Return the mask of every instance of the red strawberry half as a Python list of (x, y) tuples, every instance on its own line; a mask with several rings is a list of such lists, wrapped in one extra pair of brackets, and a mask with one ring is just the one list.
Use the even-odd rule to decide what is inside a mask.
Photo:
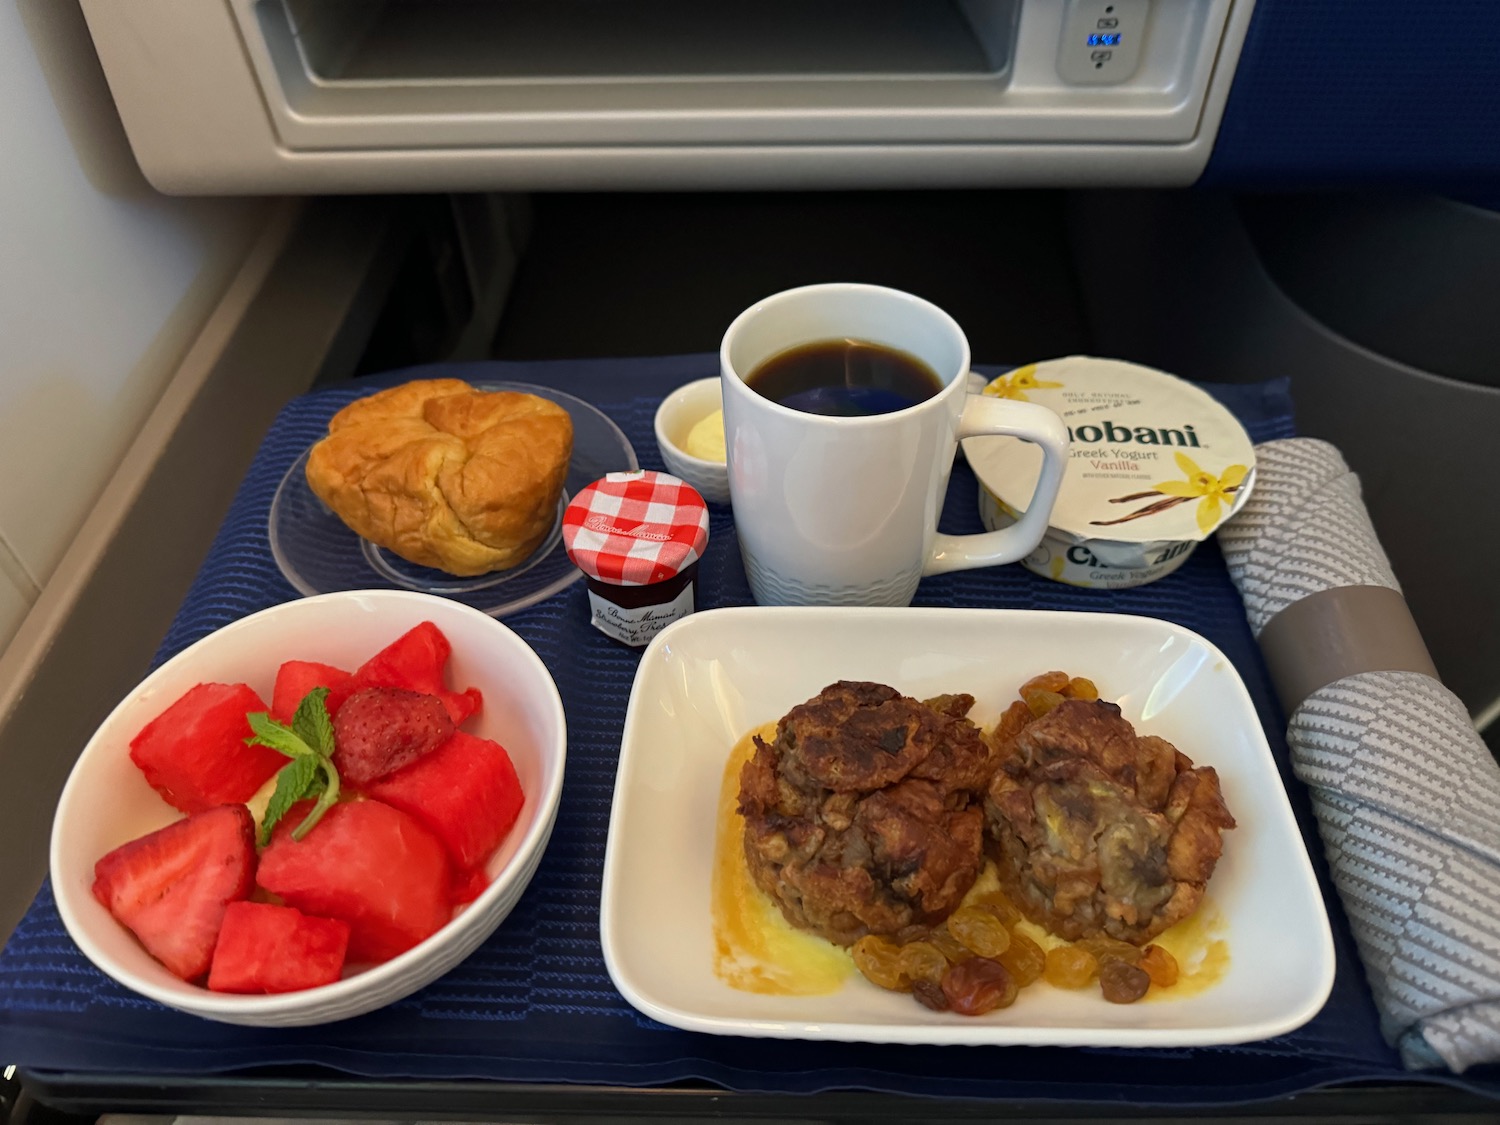
[(194, 813), (225, 804), (243, 803), (286, 764), (287, 758), (271, 748), (244, 743), (252, 732), (245, 715), (267, 709), (257, 693), (245, 684), (204, 683), (194, 686), (146, 726), (131, 741), (130, 757), (166, 801), (183, 812)]
[(446, 665), (451, 653), (451, 645), (439, 628), (431, 622), (422, 622), (367, 660), (353, 675), (357, 687), (397, 687), (436, 696), (442, 699), (455, 726), (477, 712), (483, 703), (481, 694), (475, 687), (459, 693), (448, 689), (445, 676)]
[(468, 870), (480, 867), (512, 829), (525, 800), (513, 763), (503, 746), (459, 731), (434, 751), (402, 769), (370, 785), (369, 794), (416, 817), (442, 841), (457, 867)]
[(449, 739), (455, 727), (442, 701), (434, 696), (400, 688), (382, 687), (358, 690), (346, 700), (333, 720), (335, 741), (333, 761), (343, 779), (355, 786), (362, 786), (417, 760)]
[(291, 830), (306, 816), (307, 803), (296, 805), (274, 830), (271, 844), (262, 854), (256, 878), (260, 885), (303, 913), (341, 919), (350, 925), (348, 956), (351, 962), (381, 961), (401, 953), (436, 931), (451, 918), (449, 865), (441, 844), (415, 819), (375, 800), (336, 803), (301, 841), (292, 841)]
[(244, 805), (226, 805), (195, 814), (115, 849), (96, 863), (93, 894), (114, 918), (132, 931), (144, 947), (171, 972), (185, 980), (194, 980), (208, 971), (227, 905), (247, 897), (254, 883), (254, 823)]
[(350, 929), (344, 921), (307, 915), (291, 907), (245, 901), (233, 903), (227, 909), (214, 953), (208, 980), (209, 990), (237, 993), (283, 993), (329, 984), (339, 979), (348, 944)]

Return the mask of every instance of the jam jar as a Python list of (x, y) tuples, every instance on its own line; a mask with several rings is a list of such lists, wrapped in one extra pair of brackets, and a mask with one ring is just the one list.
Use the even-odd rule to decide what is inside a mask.
[(587, 584), (592, 624), (607, 635), (633, 647), (645, 646), (665, 626), (695, 610), (695, 576), (708, 539), (708, 514), (704, 498), (684, 481), (662, 472), (641, 470), (609, 474), (581, 490), (569, 503), (563, 517), (562, 536), (567, 555), (584, 574)]

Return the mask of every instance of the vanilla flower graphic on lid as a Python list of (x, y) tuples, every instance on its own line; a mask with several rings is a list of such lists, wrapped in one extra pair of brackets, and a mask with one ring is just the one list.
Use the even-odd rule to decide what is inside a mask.
[(1187, 499), (1200, 498), (1195, 517), (1200, 530), (1206, 535), (1218, 525), (1222, 505), (1228, 503), (1232, 508), (1232, 495), (1242, 484), (1248, 471), (1246, 466), (1237, 464), (1228, 466), (1219, 477), (1204, 470), (1183, 452), (1176, 452), (1175, 457), (1176, 463), (1186, 476), (1184, 481), (1175, 480), (1158, 483), (1153, 486), (1156, 491), (1169, 496)]
[(1206, 537), (1219, 523), (1221, 508), (1226, 501), (1233, 506), (1232, 494), (1240, 489), (1248, 472), (1247, 466), (1238, 464), (1227, 467), (1219, 477), (1205, 471), (1183, 452), (1174, 455), (1179, 468), (1187, 479), (1162, 482), (1152, 485), (1150, 490), (1110, 499), (1110, 503), (1131, 503), (1164, 494), (1168, 498), (1155, 501), (1122, 517), (1110, 520), (1090, 520), (1092, 526), (1112, 526), (1155, 515), (1172, 509), (1192, 499), (1199, 499), (1195, 517), (1199, 528)]
[(986, 385), (982, 393), (989, 396), (1022, 401), (1029, 401), (1026, 391), (1035, 389), (1058, 388), (1064, 386), (1060, 382), (1041, 380), (1036, 377), (1037, 364), (1030, 364), (1014, 370), (1007, 375), (999, 376)]

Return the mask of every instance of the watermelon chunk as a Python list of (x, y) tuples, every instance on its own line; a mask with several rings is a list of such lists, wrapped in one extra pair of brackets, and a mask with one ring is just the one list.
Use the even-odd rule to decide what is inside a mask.
[(195, 814), (116, 848), (96, 863), (92, 893), (115, 919), (132, 931), (145, 949), (175, 975), (190, 982), (208, 971), (227, 906), (247, 897), (254, 883), (254, 823), (244, 805), (225, 805)]
[(270, 712), (271, 718), (289, 725), (300, 702), (315, 687), (326, 687), (330, 690), (326, 702), (330, 716), (335, 715), (352, 690), (352, 674), (330, 665), (312, 661), (290, 660), (282, 664), (277, 673)]
[(130, 743), (130, 756), (152, 785), (169, 804), (186, 813), (195, 813), (225, 804), (244, 803), (288, 761), (272, 748), (244, 743), (252, 732), (245, 715), (267, 708), (256, 692), (245, 684), (202, 683), (192, 688), (137, 733)]
[(513, 762), (501, 744), (457, 731), (446, 742), (409, 765), (371, 783), (367, 788), (369, 795), (413, 816), (442, 841), (455, 865), (464, 871), (481, 867), (508, 834), (517, 819), (525, 800)]
[(292, 907), (245, 901), (230, 904), (224, 915), (209, 974), (209, 990), (236, 993), (283, 993), (329, 984), (339, 979), (348, 946), (350, 927), (343, 921), (306, 915)]
[(486, 890), (492, 880), (482, 867), (469, 871), (455, 870), (450, 889), (450, 899), (455, 906), (466, 904), (475, 900)]
[(301, 841), (291, 839), (291, 830), (305, 818), (309, 803), (299, 803), (276, 825), (270, 844), (262, 854), (256, 878), (259, 885), (305, 913), (342, 920), (350, 926), (348, 958), (351, 962), (382, 961), (407, 950), (440, 928), (451, 918), (449, 863), (441, 843), (413, 817), (380, 802), (365, 800), (336, 803)]
[(460, 692), (448, 689), (446, 678), (446, 665), (451, 653), (451, 644), (437, 626), (431, 622), (422, 622), (367, 660), (354, 674), (355, 690), (368, 687), (395, 687), (436, 696), (442, 700), (456, 726), (482, 709), (482, 696), (478, 689), (470, 688)]

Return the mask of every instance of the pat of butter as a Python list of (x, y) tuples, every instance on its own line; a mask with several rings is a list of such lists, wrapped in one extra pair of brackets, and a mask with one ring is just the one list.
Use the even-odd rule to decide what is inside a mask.
[(691, 427), (684, 443), (684, 450), (691, 456), (704, 460), (720, 462), (726, 462), (726, 445), (722, 410), (716, 410)]

